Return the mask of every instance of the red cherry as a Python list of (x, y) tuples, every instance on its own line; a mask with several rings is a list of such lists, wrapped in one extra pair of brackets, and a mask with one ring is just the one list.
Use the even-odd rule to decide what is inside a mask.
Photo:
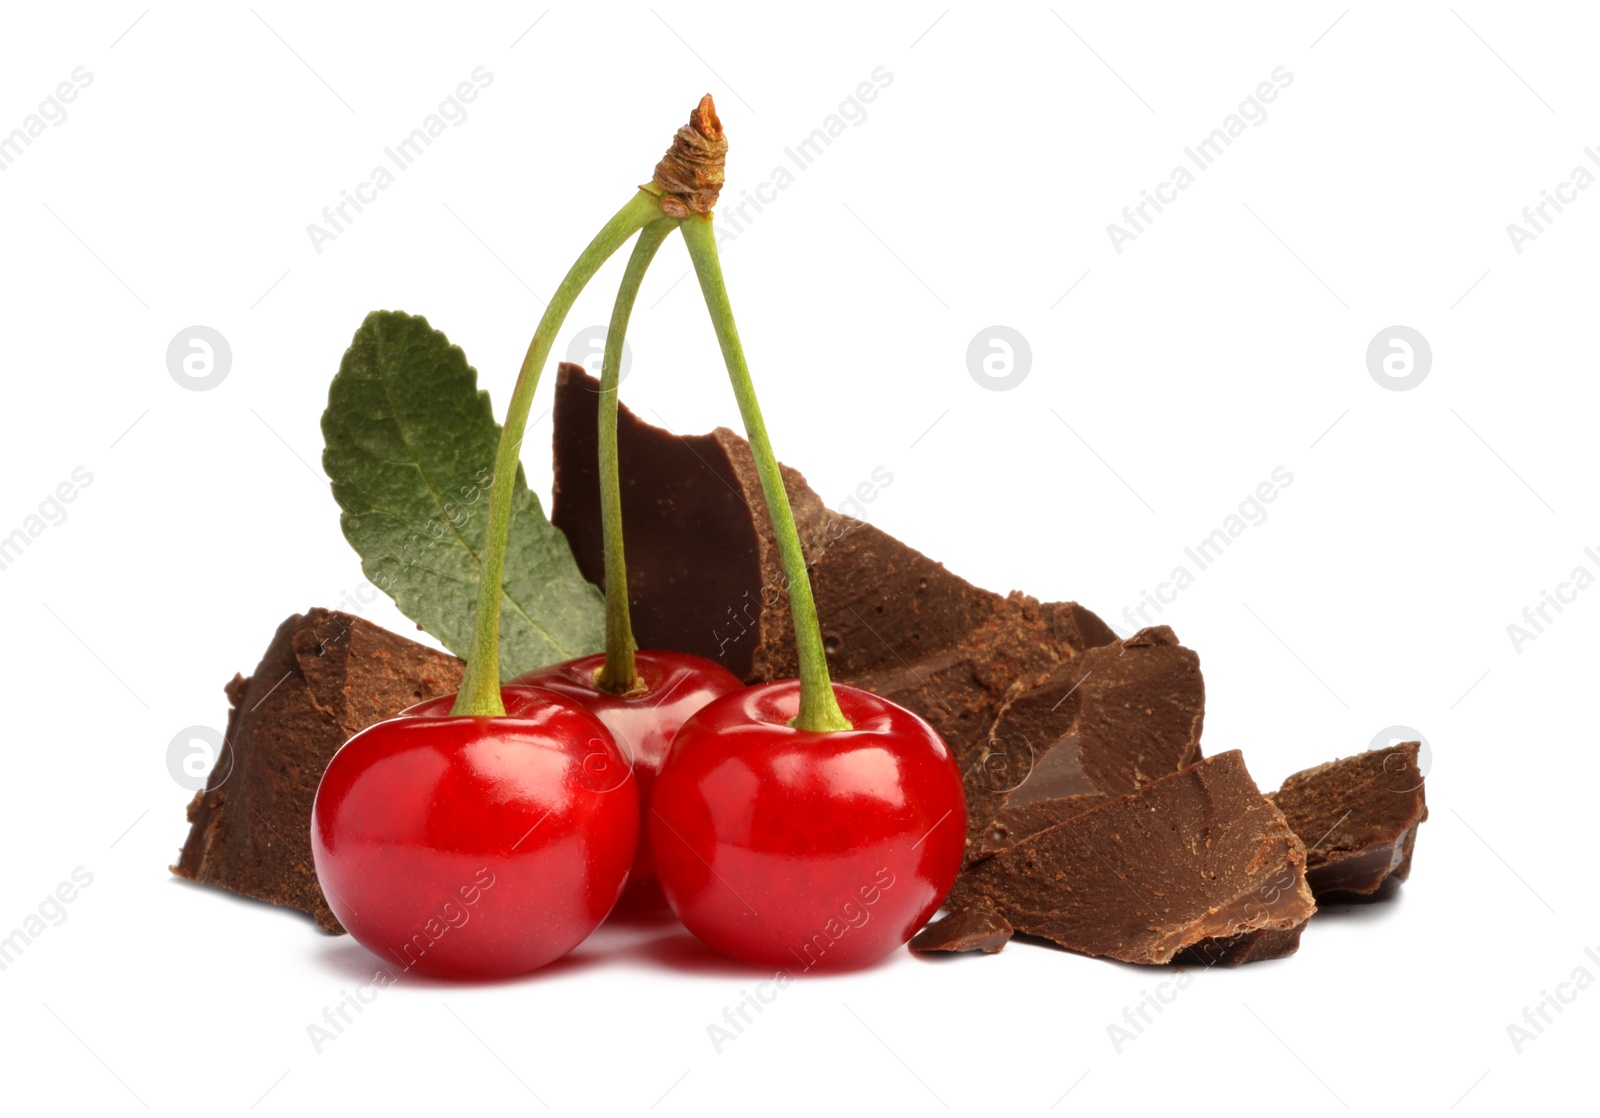
[[(711, 660), (685, 653), (641, 650), (635, 653), (636, 671), (648, 690), (636, 698), (626, 698), (595, 688), (594, 677), (605, 661), (603, 653), (575, 659), (525, 673), (513, 682), (553, 691), (588, 708), (610, 730), (624, 754), (632, 760), (642, 820), (647, 818), (653, 787), (676, 733), (686, 720), (712, 700), (742, 689), (743, 684), (734, 674)], [(646, 829), (641, 826), (637, 854), (619, 908), (635, 910), (665, 907)]]
[(392, 965), (439, 977), (503, 977), (534, 970), (566, 954), (594, 930), (610, 911), (623, 887), (637, 841), (638, 809), (627, 763), (610, 734), (591, 713), (561, 698), (530, 688), (504, 687), (505, 717), (449, 716), (453, 695), (418, 705), (358, 733), (337, 752), (323, 775), (314, 804), (311, 836), (316, 874), (333, 912), (356, 940)]
[(787, 724), (799, 707), (799, 681), (786, 680), (748, 688), (710, 703), (681, 728), (658, 780), (647, 826), (666, 898), (683, 924), (709, 947), (737, 959), (791, 971), (856, 968), (876, 961), (906, 942), (935, 912), (955, 880), (965, 844), (966, 806), (960, 775), (948, 746), (924, 720), (891, 702), (853, 687), (834, 686), (840, 707), (854, 729), (827, 733), (798, 730)]

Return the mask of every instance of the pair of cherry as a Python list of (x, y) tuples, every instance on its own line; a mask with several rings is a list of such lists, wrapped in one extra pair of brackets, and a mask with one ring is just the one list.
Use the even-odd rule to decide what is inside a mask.
[[(961, 781), (949, 748), (923, 719), (868, 692), (832, 684), (802, 544), (750, 377), (717, 253), (712, 211), (723, 181), (727, 138), (708, 94), (677, 134), (655, 173), (588, 244), (548, 301), (518, 376), (497, 447), (474, 628), (459, 694), (423, 704), (356, 734), (333, 759), (319, 788), (311, 825), (316, 872), (332, 910), (359, 942), (406, 968), (448, 976), (508, 976), (551, 963), (581, 942), (611, 912), (633, 870), (635, 898), (647, 902), (655, 881), (681, 922), (708, 946), (742, 961), (799, 972), (865, 965), (903, 944), (940, 905), (960, 864), (967, 826)], [(747, 434), (787, 583), (800, 678), (746, 688), (726, 670), (695, 656), (635, 650), (624, 561), (617, 393), (626, 327), (644, 273), (664, 239), (680, 230), (696, 272)], [(597, 436), (606, 586), (606, 655), (569, 660), (500, 686), (498, 632), (514, 479), (537, 380), (569, 307), (607, 258), (637, 234), (607, 329)]]
[(820, 733), (791, 728), (800, 701), (798, 680), (749, 687), (716, 663), (682, 653), (636, 653), (643, 693), (625, 697), (599, 689), (593, 680), (605, 657), (584, 657), (528, 673), (502, 689), (506, 717), (451, 716), (453, 696), (424, 703), (359, 733), (333, 758), (318, 792), (311, 835), (316, 869), (331, 908), (358, 942), (405, 969), (443, 977), (502, 977), (535, 969), (568, 953), (596, 928), (623, 896), (623, 907), (655, 907), (664, 898), (685, 926), (708, 946), (735, 959), (794, 972), (868, 965), (901, 945), (932, 915), (954, 880), (964, 843), (964, 796), (949, 749), (922, 719), (866, 691), (834, 687), (851, 730)]

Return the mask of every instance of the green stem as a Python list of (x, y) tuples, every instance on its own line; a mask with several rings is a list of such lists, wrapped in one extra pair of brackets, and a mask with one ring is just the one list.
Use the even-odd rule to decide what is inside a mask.
[(521, 445), (531, 402), (555, 336), (578, 294), (603, 264), (630, 237), (651, 222), (663, 218), (656, 195), (641, 189), (599, 232), (574, 263), (551, 298), (527, 350), (508, 408), (496, 456), (490, 498), (489, 523), (483, 553), (474, 629), (463, 680), (451, 713), (458, 715), (503, 716), (505, 712), (500, 693), (500, 671), (498, 642), (505, 554)]
[(831, 684), (821, 632), (802, 547), (778, 463), (769, 440), (735, 324), (720, 265), (711, 214), (686, 217), (681, 226), (730, 377), (757, 468), (786, 577), (798, 657), (801, 691), (799, 711), (792, 723), (798, 729), (817, 731), (850, 730), (851, 725), (840, 709)]
[(638, 677), (635, 654), (637, 648), (632, 631), (624, 543), (618, 444), (618, 386), (627, 326), (644, 275), (663, 241), (679, 224), (671, 219), (652, 222), (641, 231), (625, 270), (613, 308), (603, 357), (598, 414), (598, 450), (606, 596), (606, 659), (594, 680), (596, 688), (614, 694), (632, 697), (646, 693), (647, 685)]

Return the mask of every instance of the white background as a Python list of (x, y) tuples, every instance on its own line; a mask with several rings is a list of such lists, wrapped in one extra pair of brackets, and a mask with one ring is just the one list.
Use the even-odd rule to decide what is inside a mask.
[[(478, 1105), (575, 1112), (1079, 1112), (1274, 1109), (1489, 1113), (1584, 1093), (1600, 1016), (1600, 992), (1584, 992), (1518, 1053), (1506, 1028), (1580, 966), (1600, 977), (1600, 908), (1592, 894), (1594, 628), (1600, 590), (1588, 589), (1519, 650), (1506, 630), (1600, 545), (1593, 505), (1593, 262), (1600, 189), (1587, 190), (1518, 254), (1505, 230), (1600, 144), (1591, 14), (1577, 7), (1267, 5), (1201, 12), (1185, 6), (756, 6), (362, 7), (264, 4), (8, 6), (0, 33), (0, 131), (16, 127), (79, 65), (94, 76), (67, 112), (0, 174), (0, 300), (6, 325), (0, 536), (19, 526), (79, 466), (94, 480), (0, 577), (7, 705), (0, 930), (17, 926), (79, 865), (94, 881), (0, 976), (0, 1090), (7, 1104), (115, 1113), (440, 1112)], [(719, 1055), (705, 1032), (756, 978), (710, 959), (669, 923), (604, 933), (548, 972), (489, 988), (407, 983), (386, 991), (319, 1055), (306, 1028), (373, 970), (372, 957), (297, 916), (171, 879), (188, 794), (167, 772), (168, 742), (185, 726), (223, 724), (225, 680), (253, 666), (283, 616), (341, 600), (362, 579), (318, 464), (326, 386), (364, 313), (380, 306), (422, 313), (462, 345), (501, 408), (542, 303), (574, 255), (649, 171), (701, 92), (714, 93), (733, 145), (722, 212), (880, 67), (893, 76), (874, 103), (723, 252), (728, 279), (777, 450), (835, 504), (880, 465), (894, 474), (868, 517), (980, 585), (1087, 603), (1115, 624), (1279, 465), (1294, 483), (1161, 617), (1201, 654), (1208, 687), (1207, 751), (1240, 747), (1263, 788), (1404, 723), (1430, 741), (1429, 804), (1411, 881), (1390, 905), (1314, 919), (1295, 958), (1198, 976), (1139, 1038), (1116, 1051), (1106, 1027), (1171, 975), (1015, 944), (998, 957), (929, 962), (901, 953), (870, 973), (797, 983)], [(626, 401), (686, 432), (737, 421), (705, 315), (676, 240), (659, 257), (635, 313)], [(450, 130), (319, 255), (304, 231), (480, 65), (494, 81)], [(1105, 232), (1280, 65), (1294, 76), (1267, 112), (1119, 255)], [(1411, 391), (1386, 391), (1367, 371), (1368, 342), (1400, 323), (1432, 343), (1431, 374)], [(168, 342), (197, 323), (222, 332), (234, 357), (220, 386), (195, 393), (168, 375)], [(1018, 388), (989, 392), (968, 373), (968, 343), (997, 324), (1028, 338), (1033, 365)], [(608, 313), (620, 259), (585, 293), (558, 344)], [(544, 418), (526, 460), (535, 487), (548, 490)], [(406, 629), (385, 600), (366, 616)]]

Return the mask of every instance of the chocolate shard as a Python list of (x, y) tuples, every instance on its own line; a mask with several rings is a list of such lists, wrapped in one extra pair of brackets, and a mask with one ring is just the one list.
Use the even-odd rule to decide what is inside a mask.
[[(1004, 596), (980, 589), (868, 523), (830, 510), (797, 471), (783, 467), (785, 484), (805, 551), (834, 679), (881, 694), (925, 717), (945, 737), (965, 769), (980, 749), (1000, 704), (1013, 689), (1035, 682), (1059, 663), (1116, 638), (1102, 620), (1076, 603), (1040, 603), (1020, 593)], [(789, 619), (786, 583), (748, 443), (725, 427), (706, 435), (679, 436), (644, 422), (622, 407), (617, 429), (629, 550), (629, 591), (635, 634), (641, 646), (691, 652), (721, 663), (749, 683), (793, 676), (799, 671)], [(598, 382), (577, 365), (563, 363), (557, 373), (552, 520), (566, 535), (586, 579), (603, 586), (604, 568), (599, 509), (596, 433)]]
[(326, 903), (312, 867), (309, 843), (311, 812), (319, 781), (332, 755), (354, 733), (417, 702), (453, 692), (460, 685), (462, 662), (351, 615), (319, 608), (283, 621), (252, 677), (235, 676), (225, 689), (232, 707), (224, 744), (207, 785), (188, 806), (189, 832), (173, 874), (309, 913), (325, 932), (344, 932)]
[(1316, 911), (1305, 877), (1306, 849), (1276, 807), (1257, 790), (1238, 751), (1229, 751), (1157, 780), (1136, 791), (1038, 833), (1012, 849), (976, 863), (965, 873), (963, 894), (951, 907), (988, 904), (1021, 933), (1043, 937), (1077, 952), (1137, 963), (1166, 964), (1182, 951), (1187, 961), (1204, 962), (1191, 950), (1209, 940), (1235, 941), (1256, 932), (1289, 932)]
[(985, 906), (968, 906), (953, 910), (943, 917), (925, 926), (909, 943), (910, 949), (921, 952), (965, 952), (976, 951), (991, 954), (999, 952), (1015, 933), (1006, 918), (993, 909)]
[(1307, 878), (1317, 899), (1378, 899), (1392, 894), (1409, 875), (1418, 826), (1427, 818), (1423, 774), (1419, 766), (1420, 742), (1410, 742), (1337, 760), (1289, 776), (1272, 799), (1307, 846)]
[(984, 748), (967, 779), (969, 806), (969, 850), (974, 858), (999, 853), (1038, 832), (1186, 768), (1199, 760), (1204, 711), (1204, 686), (1197, 654), (1181, 645), (1170, 626), (1147, 628), (1126, 639), (1088, 650), (1058, 666), (1038, 684), (1011, 697), (1001, 709)]

